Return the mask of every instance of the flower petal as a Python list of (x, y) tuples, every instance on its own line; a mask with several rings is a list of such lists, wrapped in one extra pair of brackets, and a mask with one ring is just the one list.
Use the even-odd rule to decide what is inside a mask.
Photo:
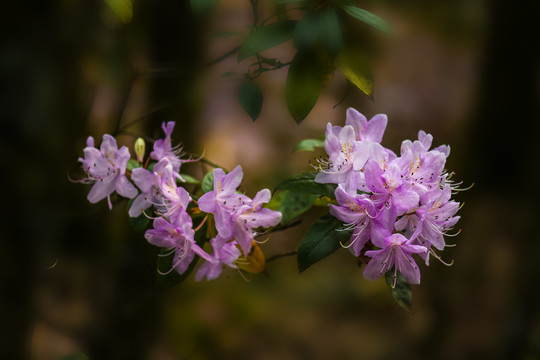
[(90, 203), (96, 203), (105, 198), (109, 196), (114, 192), (115, 182), (113, 181), (97, 181), (93, 186), (90, 191), (87, 197)]
[(377, 143), (381, 143), (387, 124), (388, 120), (387, 119), (387, 115), (383, 114), (377, 114), (372, 117), (368, 123), (368, 125), (364, 140), (365, 140)]
[(130, 199), (134, 198), (138, 195), (138, 191), (136, 187), (129, 181), (125, 175), (118, 175), (115, 181), (115, 188), (118, 193), (122, 196)]

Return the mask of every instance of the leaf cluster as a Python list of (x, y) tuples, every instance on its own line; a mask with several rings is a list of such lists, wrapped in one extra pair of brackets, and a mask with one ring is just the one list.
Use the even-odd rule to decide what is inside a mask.
[[(382, 18), (345, 0), (340, 0), (331, 2), (320, 0), (273, 0), (275, 12), (268, 18), (259, 23), (254, 23), (238, 50), (237, 62), (252, 61), (245, 74), (226, 72), (221, 77), (239, 77), (243, 79), (238, 91), (238, 101), (254, 122), (259, 117), (263, 105), (264, 97), (260, 88), (256, 83), (256, 79), (263, 73), (280, 69), (289, 66), (285, 88), (285, 99), (292, 118), (299, 124), (307, 117), (317, 102), (323, 89), (337, 70), (351, 83), (372, 99), (374, 94), (374, 80), (368, 57), (364, 49), (358, 46), (354, 34), (347, 30), (348, 19), (354, 19), (383, 34), (391, 34), (391, 28)], [(283, 62), (278, 59), (266, 57), (264, 52), (291, 40), (297, 52), (291, 62)], [(200, 15), (210, 10), (218, 0), (191, 0), (193, 12)], [(297, 20), (289, 19), (289, 13), (291, 9), (303, 11), (303, 16)], [(252, 2), (255, 19), (259, 19), (256, 2)]]

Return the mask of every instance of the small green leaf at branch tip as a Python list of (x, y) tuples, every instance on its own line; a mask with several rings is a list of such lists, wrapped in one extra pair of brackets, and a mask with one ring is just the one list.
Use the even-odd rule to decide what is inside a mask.
[(200, 184), (201, 182), (197, 179), (190, 175), (186, 174), (180, 174), (180, 175), (185, 181), (185, 183), (194, 184)]
[(314, 151), (316, 147), (317, 148), (324, 147), (324, 140), (314, 139), (305, 139), (300, 142), (300, 143), (296, 145), (293, 151), (293, 152), (304, 151)]
[(142, 166), (143, 165), (136, 160), (131, 158), (128, 161), (126, 169), (131, 172), (133, 169), (138, 168)]
[(262, 92), (258, 86), (253, 82), (249, 81), (243, 83), (239, 90), (238, 96), (240, 104), (245, 111), (246, 111), (254, 122), (258, 117), (262, 108), (263, 101), (263, 97)]
[(213, 171), (211, 171), (205, 174), (201, 183), (201, 187), (204, 193), (206, 193), (212, 191), (214, 188), (214, 178)]
[(284, 180), (279, 184), (277, 186), (274, 191), (283, 190), (288, 190), (294, 192), (309, 194), (313, 194), (327, 196), (333, 199), (335, 198), (335, 194), (334, 196), (336, 185), (334, 184), (321, 184), (314, 181), (317, 172), (313, 171), (295, 175), (289, 178)]
[(412, 290), (411, 286), (403, 276), (399, 272), (397, 273), (396, 284), (394, 288), (391, 287), (394, 283), (394, 277), (395, 271), (393, 267), (392, 269), (385, 274), (385, 278), (388, 285), (390, 287), (392, 296), (399, 306), (400, 306), (412, 314), (413, 313), (412, 294)]
[(210, 11), (216, 4), (219, 0), (190, 0), (190, 4), (193, 12), (195, 15), (200, 16), (204, 15)]
[(132, 20), (133, 12), (133, 5), (131, 0), (104, 0), (114, 14), (122, 23), (127, 24)]
[(297, 260), (300, 274), (314, 264), (335, 252), (337, 250), (350, 239), (353, 230), (343, 230), (343, 225), (340, 221), (328, 213), (316, 221), (308, 230), (302, 240), (299, 247)]
[(340, 6), (346, 13), (355, 18), (365, 23), (373, 28), (382, 32), (388, 35), (392, 35), (392, 29), (388, 23), (384, 20), (378, 16), (368, 11), (349, 4), (340, 4)]
[(253, 29), (240, 48), (238, 54), (238, 62), (256, 54), (281, 44), (288, 40), (292, 37), (292, 32), (296, 21), (290, 20), (280, 21), (264, 26)]

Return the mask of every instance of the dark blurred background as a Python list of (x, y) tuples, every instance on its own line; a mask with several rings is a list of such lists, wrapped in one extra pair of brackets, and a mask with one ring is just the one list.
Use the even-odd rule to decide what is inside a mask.
[[(257, 80), (265, 95), (261, 116), (255, 123), (238, 105), (235, 80), (218, 77), (223, 71), (245, 71), (246, 63), (237, 64), (235, 54), (214, 62), (239, 44), (245, 35), (223, 38), (214, 35), (225, 30), (245, 32), (253, 17), (248, 0), (222, 0), (208, 16), (193, 17), (188, 0), (134, 0), (132, 18), (124, 24), (105, 1), (15, 1), (3, 6), (0, 67), (1, 91), (4, 212), (1, 241), (0, 359), (56, 359), (76, 354), (98, 359), (540, 359), (540, 333), (538, 285), (540, 240), (536, 230), (539, 176), (538, 148), (539, 99), (538, 2), (439, 0), (363, 1), (356, 3), (386, 19), (395, 28), (395, 36), (376, 38), (378, 52), (374, 58), (375, 102), (355, 89), (335, 108), (343, 94), (346, 80), (338, 75), (331, 80), (310, 116), (298, 127), (289, 115), (283, 97), (287, 68), (265, 74)], [(351, 254), (342, 249), (299, 276), (294, 257), (284, 257), (268, 264), (267, 275), (251, 276), (248, 283), (230, 269), (215, 281), (198, 283), (191, 278), (174, 288), (162, 289), (156, 284), (154, 250), (128, 225), (125, 202), (116, 202), (111, 212), (104, 201), (93, 206), (85, 200), (89, 187), (68, 181), (68, 173), (74, 175), (88, 134), (100, 141), (102, 134), (122, 130), (119, 142), (130, 147), (138, 134), (159, 138), (161, 122), (175, 120), (177, 125), (173, 138), (193, 154), (201, 154), (229, 169), (240, 163), (245, 171), (243, 189), (251, 196), (262, 187), (273, 188), (282, 178), (307, 169), (313, 153), (291, 153), (298, 140), (323, 134), (327, 121), (342, 125), (349, 105), (369, 116), (386, 112), (390, 121), (382, 144), (398, 152), (401, 139), (414, 138), (420, 128), (434, 135), (434, 144), (451, 144), (452, 152), (447, 165), (466, 186), (474, 182), (474, 188), (455, 197), (463, 203), (460, 236), (449, 239), (458, 245), (445, 251), (442, 258), (456, 260), (450, 269), (433, 260), (429, 268), (422, 266), (422, 285), (413, 286), (415, 313), (410, 315), (395, 304), (384, 281), (368, 282)], [(262, 248), (267, 256), (294, 250), (309, 225), (321, 213), (314, 210), (306, 214), (300, 226), (275, 234)], [(287, 62), (293, 55), (290, 42), (269, 51)], [(199, 178), (208, 169), (199, 164), (185, 165), (185, 171)], [(260, 1), (262, 14), (269, 3)]]

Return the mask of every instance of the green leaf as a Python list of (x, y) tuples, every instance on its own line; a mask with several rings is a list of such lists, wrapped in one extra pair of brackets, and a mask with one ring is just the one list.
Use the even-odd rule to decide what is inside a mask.
[[(157, 275), (158, 282), (161, 287), (171, 287), (185, 280), (193, 271), (199, 259), (199, 255), (195, 255), (187, 270), (182, 274), (180, 274), (174, 270), (171, 271), (167, 274), (163, 275), (158, 272)], [(161, 249), (158, 259), (157, 265), (158, 269), (161, 273), (166, 273), (171, 270), (174, 258), (174, 251), (172, 254), (170, 249)], [(197, 245), (198, 245), (202, 248), (206, 240), (207, 224), (206, 222), (195, 234), (194, 238)], [(199, 218), (197, 222), (194, 218), (194, 228), (199, 225), (203, 218)]]
[(317, 42), (319, 38), (318, 19), (316, 13), (309, 13), (299, 20), (294, 29), (293, 34), (293, 39), (295, 47), (299, 50), (305, 50), (313, 46)]
[(328, 7), (321, 12), (319, 16), (319, 28), (320, 38), (327, 52), (330, 56), (335, 57), (339, 52), (342, 46), (343, 39), (340, 22), (337, 13), (333, 7)]
[(373, 99), (374, 82), (372, 72), (368, 60), (362, 51), (351, 48), (347, 48), (340, 53), (336, 60), (336, 65), (339, 71), (351, 82), (372, 99)]
[(400, 306), (406, 310), (411, 313), (413, 312), (412, 295), (412, 291), (411, 286), (406, 280), (399, 272), (397, 273), (396, 284), (394, 288), (392, 288), (394, 281), (394, 277), (395, 271), (393, 267), (392, 269), (385, 274), (385, 278), (387, 283), (391, 290), (391, 293), (394, 299)]
[(204, 193), (206, 193), (212, 191), (214, 187), (214, 178), (213, 171), (210, 171), (204, 175), (202, 182), (201, 187)]
[(132, 228), (137, 232), (144, 232), (150, 222), (150, 220), (145, 214), (141, 214), (141, 215), (135, 218), (133, 217), (129, 217), (129, 222)]
[(249, 81), (250, 82), (244, 82), (240, 88), (238, 93), (239, 101), (244, 110), (248, 113), (252, 120), (255, 121), (258, 117), (260, 113), (262, 106), (263, 100), (263, 96), (261, 91), (259, 87), (253, 82)]
[(319, 195), (294, 192), (289, 191), (285, 191), (280, 194), (283, 194), (281, 202), (277, 210), (282, 213), (282, 217), (281, 224), (285, 224), (287, 223), (296, 217), (302, 214), (311, 208), (315, 199), (319, 198)]
[[(142, 214), (135, 218), (128, 215), (128, 220), (131, 227), (137, 232), (144, 232), (150, 222), (150, 219), (144, 214)], [(129, 211), (134, 201), (134, 199), (130, 199), (128, 202), (127, 210)]]
[(352, 230), (344, 231), (341, 221), (332, 216), (328, 213), (316, 221), (308, 230), (301, 242), (298, 251), (298, 268), (301, 273), (311, 266), (334, 252), (341, 247), (341, 243), (345, 243), (351, 238)]
[(133, 14), (133, 6), (131, 0), (105, 0), (105, 1), (111, 10), (120, 21), (125, 24), (129, 23), (131, 21)]
[(322, 195), (327, 196), (333, 199), (336, 198), (334, 194), (336, 186), (335, 184), (321, 184), (314, 181), (317, 172), (313, 171), (295, 175), (283, 181), (276, 187), (274, 191), (281, 190), (287, 190), (300, 193)]
[(216, 4), (218, 0), (190, 0), (190, 3), (193, 13), (198, 16), (201, 16), (209, 12)]
[(304, 51), (317, 45), (322, 45), (326, 51), (331, 57), (335, 57), (338, 53), (342, 46), (342, 35), (341, 26), (336, 12), (333, 7), (326, 7), (323, 10), (306, 14), (297, 24), (293, 33), (293, 38), (295, 46), (299, 51)]
[(137, 160), (130, 158), (128, 161), (126, 169), (131, 172), (133, 169), (138, 168), (142, 166)]
[(290, 39), (291, 38), (293, 29), (296, 22), (297, 21), (287, 20), (273, 23), (262, 27), (256, 28), (252, 31), (240, 48), (238, 54), (238, 62), (239, 62), (248, 57), (276, 46)]
[(315, 105), (319, 97), (321, 89), (322, 89), (328, 72), (321, 60), (315, 53), (309, 52), (298, 52), (292, 61), (287, 76), (285, 94), (288, 108), (294, 120), (299, 124), (305, 119)]
[(153, 172), (153, 170), (154, 166), (158, 163), (154, 161), (155, 162), (151, 162), (148, 166), (147, 170), (151, 172)]
[(300, 142), (300, 143), (296, 145), (293, 151), (293, 152), (304, 151), (313, 151), (316, 149), (314, 148), (324, 147), (324, 140), (314, 139), (305, 139)]
[(180, 174), (180, 175), (185, 181), (185, 183), (194, 184), (200, 184), (200, 181), (192, 176), (187, 174)]
[(341, 8), (347, 13), (353, 17), (363, 22), (377, 30), (389, 35), (393, 32), (390, 26), (386, 21), (374, 14), (370, 12), (360, 8), (354, 6), (349, 4), (340, 4)]
[(326, 196), (321, 196), (314, 200), (313, 205), (314, 206), (324, 207), (328, 207), (329, 204), (335, 205), (339, 205), (338, 204), (336, 200)]

